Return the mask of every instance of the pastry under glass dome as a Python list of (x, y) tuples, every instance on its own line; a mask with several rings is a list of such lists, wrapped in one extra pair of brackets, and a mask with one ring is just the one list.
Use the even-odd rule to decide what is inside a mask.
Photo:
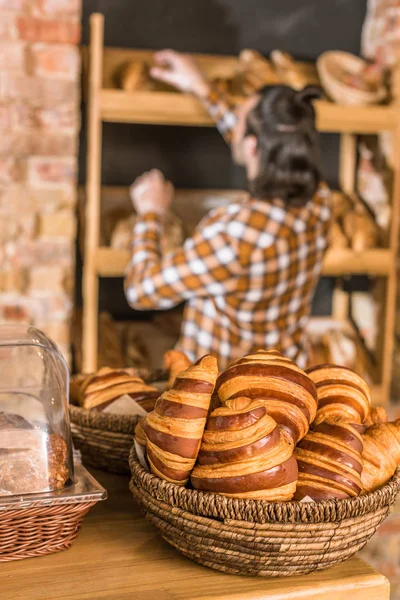
[(69, 379), (68, 367), (60, 351), (46, 335), (34, 327), (17, 325), (1, 325), (0, 330), (0, 497), (58, 491), (63, 490), (74, 483), (74, 471), (68, 407)]

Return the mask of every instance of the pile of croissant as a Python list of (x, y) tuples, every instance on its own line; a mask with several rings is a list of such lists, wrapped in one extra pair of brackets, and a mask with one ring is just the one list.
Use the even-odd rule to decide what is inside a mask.
[(350, 369), (332, 365), (317, 366), (305, 372), (278, 352), (261, 350), (235, 361), (223, 373), (218, 373), (217, 360), (209, 354), (193, 364), (178, 352), (172, 353), (170, 388), (159, 397), (152, 412), (138, 422), (135, 434), (136, 442), (145, 447), (145, 455), (151, 472), (168, 481), (183, 486), (189, 484), (196, 489), (237, 498), (258, 499), (271, 501), (343, 499), (374, 491), (390, 480), (400, 463), (400, 419), (389, 424), (384, 408), (371, 408), (370, 393), (365, 381)]

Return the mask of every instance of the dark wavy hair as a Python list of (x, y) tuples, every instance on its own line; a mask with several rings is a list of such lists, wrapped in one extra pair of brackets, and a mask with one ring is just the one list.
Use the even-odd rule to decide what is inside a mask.
[(257, 139), (260, 152), (260, 174), (248, 183), (250, 193), (255, 197), (262, 199), (279, 198), (288, 205), (303, 206), (313, 197), (321, 180), (319, 140), (315, 125), (315, 111), (311, 102), (321, 96), (321, 89), (315, 86), (308, 86), (299, 91), (283, 85), (264, 86), (259, 92), (260, 100), (248, 115), (246, 135), (254, 135)]

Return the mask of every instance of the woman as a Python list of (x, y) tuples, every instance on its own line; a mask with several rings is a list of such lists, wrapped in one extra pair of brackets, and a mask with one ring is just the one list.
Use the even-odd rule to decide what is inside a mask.
[(213, 210), (202, 221), (180, 250), (161, 256), (160, 245), (163, 217), (172, 203), (173, 188), (156, 169), (139, 177), (131, 187), (131, 197), (139, 218), (135, 227), (131, 262), (127, 270), (125, 286), (128, 302), (136, 309), (168, 309), (186, 300), (181, 336), (177, 346), (193, 360), (207, 353), (216, 355), (221, 369), (238, 357), (256, 348), (275, 348), (304, 367), (307, 361), (307, 344), (306, 328), (314, 292), (321, 270), (331, 218), (331, 202), (329, 190), (321, 181), (318, 138), (312, 101), (320, 94), (318, 88), (310, 87), (298, 92), (286, 86), (268, 86), (247, 99), (236, 113), (213, 91), (190, 58), (172, 51), (162, 51), (155, 56), (160, 66), (152, 70), (153, 76), (199, 97), (215, 120), (220, 131), (231, 144), (234, 162), (246, 168), (249, 195), (245, 200)]

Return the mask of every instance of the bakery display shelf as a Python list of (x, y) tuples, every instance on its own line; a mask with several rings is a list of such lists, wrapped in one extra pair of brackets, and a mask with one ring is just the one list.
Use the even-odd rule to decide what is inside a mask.
[[(129, 259), (129, 251), (111, 249), (102, 238), (101, 230), (103, 193), (101, 184), (102, 142), (102, 122), (140, 123), (158, 125), (176, 125), (209, 126), (213, 125), (200, 103), (192, 96), (179, 93), (148, 78), (147, 74), (153, 52), (104, 47), (104, 17), (100, 14), (93, 14), (90, 20), (90, 47), (83, 49), (84, 94), (87, 101), (87, 116), (88, 138), (85, 216), (83, 292), (83, 371), (90, 372), (95, 371), (97, 361), (99, 302), (99, 277), (112, 277), (121, 276)], [(350, 197), (356, 189), (357, 153), (357, 134), (392, 132), (392, 156), (389, 162), (394, 165), (391, 224), (384, 247), (374, 247), (358, 252), (346, 247), (333, 247), (327, 252), (323, 268), (323, 275), (340, 277), (336, 285), (342, 286), (344, 276), (363, 275), (382, 277), (385, 287), (385, 300), (379, 325), (382, 341), (376, 368), (380, 378), (380, 384), (373, 387), (374, 402), (386, 403), (389, 397), (393, 355), (397, 276), (396, 263), (400, 209), (400, 126), (398, 116), (398, 105), (400, 94), (400, 68), (392, 71), (391, 93), (392, 103), (388, 105), (360, 106), (346, 106), (323, 100), (315, 103), (317, 114), (317, 126), (322, 131), (340, 133), (339, 181), (341, 189)], [(256, 79), (261, 85), (279, 83), (284, 81), (267, 60), (253, 51), (248, 51), (245, 57), (200, 55), (195, 57), (206, 76), (212, 80), (230, 80), (232, 95), (243, 89), (243, 82), (250, 83)], [(198, 198), (189, 200), (178, 193), (182, 206), (192, 203), (190, 219), (184, 219), (187, 235), (202, 216)], [(316, 65), (296, 62), (296, 68), (302, 83), (318, 83)], [(126, 73), (133, 65), (133, 61), (140, 62), (141, 76), (127, 85)], [(338, 316), (335, 311), (348, 317), (349, 313), (348, 301), (334, 302), (334, 317)], [(130, 201), (125, 192), (128, 210)], [(244, 75), (243, 64), (249, 71)]]
[[(343, 276), (348, 275), (363, 274), (379, 276), (387, 276), (390, 272), (392, 261), (391, 250), (378, 248), (365, 251), (361, 253), (357, 253), (350, 249), (332, 249), (327, 251), (323, 267), (323, 275), (328, 276)], [(94, 252), (94, 262), (97, 274), (102, 277), (122, 277), (130, 257), (130, 252), (126, 250), (115, 249), (110, 247), (98, 247)]]
[[(119, 90), (106, 89), (101, 91), (100, 98), (100, 113), (103, 121), (114, 123), (136, 123), (152, 125), (182, 125), (202, 127), (214, 127), (215, 123), (205, 111), (202, 106), (196, 98), (174, 92), (140, 91), (134, 92), (126, 92)], [(381, 131), (390, 131), (396, 127), (398, 118), (396, 110), (389, 106), (344, 106), (325, 100), (321, 100), (315, 103), (317, 111), (317, 125), (319, 130), (323, 132), (330, 132), (375, 133)]]
[[(100, 96), (100, 113), (103, 121), (110, 122), (187, 126), (215, 126), (215, 122), (209, 116), (195, 97), (174, 92), (145, 91), (127, 92), (115, 89), (102, 89)], [(349, 132), (361, 134), (374, 133), (387, 130), (393, 130), (397, 125), (398, 114), (395, 109), (390, 106), (370, 106), (351, 107), (335, 104), (326, 100), (322, 100), (315, 103), (317, 114), (317, 127), (322, 132)]]
[[(209, 116), (195, 97), (164, 88), (146, 89), (128, 92), (118, 88), (118, 76), (124, 66), (130, 61), (141, 60), (151, 65), (153, 52), (109, 47), (105, 47), (103, 53), (102, 87), (99, 94), (99, 109), (101, 119), (106, 122), (188, 126), (215, 126), (214, 122)], [(374, 106), (352, 106), (338, 105), (326, 99), (315, 103), (317, 111), (317, 124), (320, 131), (333, 132), (371, 133), (396, 129), (398, 121), (398, 114), (396, 108), (390, 105)], [(228, 78), (238, 71), (239, 61), (237, 57), (233, 56), (194, 54), (196, 60), (208, 78)], [(318, 83), (314, 64), (296, 63), (305, 72), (309, 81), (313, 83)], [(271, 84), (280, 83), (280, 78), (271, 70), (270, 77), (264, 81)], [(84, 71), (88, 70), (88, 52), (85, 48), (83, 54)], [(236, 97), (238, 103), (243, 99)]]

